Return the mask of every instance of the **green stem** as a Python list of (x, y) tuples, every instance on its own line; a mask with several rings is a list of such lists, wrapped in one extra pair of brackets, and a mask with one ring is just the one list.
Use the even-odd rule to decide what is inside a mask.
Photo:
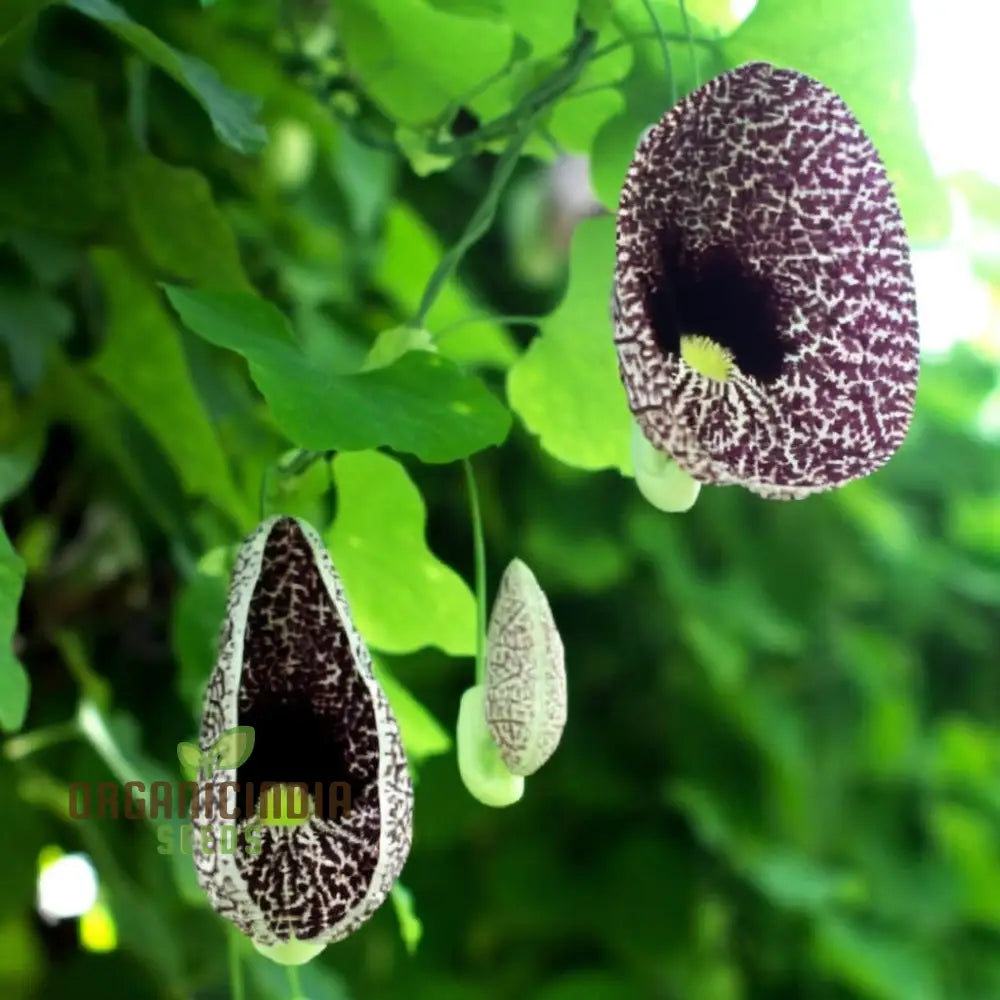
[(478, 148), (484, 143), (510, 134), (513, 129), (527, 117), (537, 116), (557, 100), (574, 85), (591, 58), (596, 40), (596, 33), (592, 31), (582, 31), (578, 35), (564, 63), (524, 97), (514, 109), (468, 134), (456, 139), (429, 143), (428, 151), (436, 155), (459, 157)]
[(597, 92), (611, 90), (620, 90), (621, 86), (621, 81), (609, 81), (601, 83), (593, 84), (571, 91), (565, 95), (564, 100), (566, 101), (591, 94)]
[(679, 42), (685, 42), (713, 50), (718, 49), (719, 43), (717, 39), (703, 38), (681, 33), (675, 33), (663, 31), (659, 32), (642, 32), (622, 36), (617, 40), (595, 51), (591, 57), (591, 61), (595, 61), (613, 53), (620, 49), (634, 44), (639, 41), (664, 39), (668, 41)]
[(291, 989), (291, 1000), (302, 1000), (302, 994), (299, 969), (299, 965), (287, 965), (287, 975), (290, 991)]
[(456, 244), (442, 257), (428, 282), (412, 325), (419, 328), (424, 326), (426, 318), (438, 295), (470, 247), (478, 241), (489, 229), (494, 219), (501, 195), (519, 160), (521, 151), (533, 128), (537, 117), (537, 112), (523, 122), (497, 163), (487, 191)]
[(677, 84), (672, 64), (668, 43), (657, 14), (650, 0), (642, 0), (644, 6), (654, 27), (655, 33), (660, 45), (667, 73), (669, 78), (671, 99), (670, 104), (672, 108), (677, 102)]
[(270, 482), (272, 467), (267, 465), (264, 470), (262, 476), (259, 497), (259, 520), (263, 522), (266, 518), (267, 498)]
[(279, 463), (278, 468), (279, 474), (283, 476), (291, 476), (298, 475), (304, 472), (317, 460), (321, 458), (327, 453), (319, 451), (300, 449), (289, 461), (283, 464)]
[(262, 476), (260, 492), (260, 519), (264, 521), (266, 510), (266, 495), (271, 479), (272, 473), (276, 471), (279, 477), (293, 476), (302, 474), (316, 461), (331, 453), (303, 449), (299, 449), (285, 464), (279, 462), (266, 468)]
[(700, 82), (700, 75), (698, 71), (697, 59), (690, 19), (687, 12), (685, 0), (678, 0), (685, 33), (687, 38), (688, 51), (693, 83), (696, 88)]
[(232, 925), (229, 929), (228, 944), (229, 970), (230, 994), (231, 1000), (244, 1000), (245, 996), (242, 964), (240, 958), (240, 932)]
[(77, 720), (73, 719), (23, 733), (6, 740), (3, 746), (4, 756), (11, 760), (20, 760), (48, 747), (70, 741), (79, 737), (81, 733)]
[(527, 324), (538, 325), (547, 317), (534, 315), (500, 314), (483, 313), (464, 317), (438, 329), (434, 334), (435, 339), (454, 330), (470, 324), (488, 322), (510, 324)]
[(466, 479), (474, 538), (475, 586), (477, 610), (476, 661), (475, 676), (477, 684), (483, 684), (485, 676), (487, 612), (486, 571), (484, 537), (478, 492), (472, 464), (469, 459), (464, 459), (463, 463)]

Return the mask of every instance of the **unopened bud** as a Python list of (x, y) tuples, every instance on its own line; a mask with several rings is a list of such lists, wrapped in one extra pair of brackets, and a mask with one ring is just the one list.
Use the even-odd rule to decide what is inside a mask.
[(538, 770), (554, 752), (561, 738), (567, 715), (567, 692), (564, 649), (548, 602), (534, 575), (524, 562), (514, 558), (504, 573), (491, 614), (487, 638), (485, 709), (486, 724), (510, 773), (527, 776)]

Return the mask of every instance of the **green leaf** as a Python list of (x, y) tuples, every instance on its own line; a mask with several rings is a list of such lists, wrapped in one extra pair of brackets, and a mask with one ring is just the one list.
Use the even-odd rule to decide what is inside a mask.
[(915, 107), (909, 93), (914, 63), (914, 34), (909, 0), (890, 0), (874, 5), (865, 0), (820, 0), (807, 6), (795, 0), (760, 0), (750, 17), (722, 45), (730, 66), (761, 59), (811, 75), (838, 93), (860, 121), (880, 153), (892, 178), (910, 237), (918, 242), (933, 242), (946, 236), (950, 222), (946, 192), (934, 174), (920, 139)]
[(399, 725), (401, 736), (408, 761), (413, 765), (429, 757), (446, 753), (451, 749), (452, 741), (449, 733), (434, 717), (388, 670), (381, 662), (375, 661), (375, 677), (384, 691)]
[(14, 732), (21, 728), (27, 711), (29, 692), (29, 683), (27, 673), (12, 649), (25, 573), (24, 563), (13, 548), (1, 523), (0, 525), (0, 725), (6, 732)]
[(122, 190), (127, 218), (148, 260), (164, 276), (222, 290), (247, 290), (249, 286), (243, 270), (235, 237), (225, 217), (216, 205), (205, 177), (196, 170), (174, 167), (152, 156), (136, 155), (127, 163), (122, 176)]
[(554, 55), (569, 45), (573, 38), (578, 0), (546, 0), (542, 2), (535, 0), (503, 0), (503, 8), (509, 23), (531, 45), (533, 58), (542, 59)]
[(741, 865), (747, 876), (760, 891), (782, 908), (807, 912), (819, 911), (835, 903), (856, 901), (864, 896), (864, 886), (861, 880), (844, 872), (831, 870), (815, 862), (810, 858), (792, 849), (777, 846), (751, 852)]
[(36, 111), (13, 115), (6, 109), (0, 115), (0, 226), (8, 225), (30, 231), (80, 235), (92, 231), (110, 205), (112, 196), (106, 172), (87, 164), (75, 150), (64, 132)]
[(252, 154), (260, 150), (268, 139), (266, 129), (255, 121), (259, 103), (256, 99), (233, 91), (224, 84), (214, 69), (200, 60), (173, 48), (148, 29), (133, 20), (124, 9), (108, 0), (64, 0), (67, 6), (102, 24), (174, 79), (198, 101), (209, 115), (214, 130), (219, 139), (240, 153)]
[(2, 46), (8, 35), (12, 33), (20, 24), (36, 14), (52, 0), (4, 0), (4, 5), (0, 12), (0, 46)]
[(171, 634), (173, 651), (178, 664), (176, 680), (179, 693), (194, 715), (200, 715), (205, 689), (214, 664), (220, 627), (225, 618), (227, 600), (228, 550), (220, 548), (206, 553), (199, 562), (197, 570), (185, 584), (174, 602)]
[(407, 951), (411, 955), (415, 954), (423, 933), (423, 925), (416, 913), (412, 893), (397, 881), (391, 889), (391, 898), (399, 923), (401, 936)]
[(255, 740), (255, 733), (253, 727), (240, 725), (226, 731), (215, 741), (210, 752), (218, 755), (217, 767), (224, 770), (241, 766), (249, 757), (252, 752)]
[[(620, 38), (634, 38), (626, 51), (632, 52), (633, 60), (621, 75), (618, 91), (624, 102), (623, 110), (603, 123), (594, 138), (590, 151), (591, 182), (598, 199), (610, 212), (616, 210), (626, 172), (643, 131), (661, 118), (670, 106), (671, 90), (669, 78), (665, 72), (662, 48), (658, 39), (653, 36), (648, 12), (639, 0), (616, 4), (615, 18)], [(685, 42), (669, 42), (668, 46), (678, 97), (682, 97), (697, 86), (720, 73), (725, 67), (716, 50), (703, 45), (693, 46), (694, 64), (692, 66), (692, 51)], [(659, 11), (662, 28), (676, 36), (685, 34), (678, 7)]]
[(73, 316), (61, 301), (40, 290), (0, 285), (0, 342), (4, 343), (9, 353), (12, 372), (17, 382), (29, 391), (36, 388), (43, 375), (45, 354), (49, 345), (64, 340), (72, 328)]
[(584, 24), (588, 27), (596, 30), (601, 28), (611, 16), (614, 0), (580, 0), (579, 4), (580, 10), (580, 16)]
[(44, 386), (44, 403), (51, 417), (73, 422), (81, 436), (100, 458), (109, 462), (148, 513), (173, 537), (184, 533), (185, 504), (178, 477), (149, 435), (103, 384), (83, 366), (72, 365), (60, 354), (54, 354)]
[[(508, 367), (517, 358), (517, 348), (509, 333), (486, 315), (481, 321), (462, 322), (486, 312), (454, 277), (441, 289), (425, 321), (430, 331), (436, 334), (437, 347), (443, 355), (460, 363)], [(428, 280), (444, 251), (431, 229), (405, 204), (397, 203), (388, 211), (380, 265), (375, 280), (408, 316), (415, 316)]]
[(549, 123), (550, 131), (568, 151), (584, 154), (589, 152), (597, 135), (604, 123), (621, 113), (624, 108), (624, 99), (616, 89), (602, 89), (578, 94), (571, 93), (556, 105)]
[(105, 343), (91, 367), (132, 410), (153, 435), (172, 462), (189, 494), (208, 496), (242, 526), (255, 519), (251, 507), (235, 488), (220, 442), (191, 381), (179, 334), (152, 286), (118, 250), (102, 249), (92, 253), (92, 260), (100, 276), (107, 302), (108, 318)]
[(614, 218), (608, 217), (583, 221), (575, 234), (571, 254), (569, 287), (559, 308), (542, 323), (541, 332), (508, 375), (507, 392), (510, 404), (546, 451), (567, 464), (589, 470), (615, 468), (627, 473), (630, 468), (630, 414), (618, 371), (610, 311), (610, 300), (614, 260)]
[(817, 964), (831, 975), (860, 995), (875, 1000), (943, 1000), (946, 994), (942, 991), (932, 957), (933, 952), (921, 948), (918, 942), (872, 927), (861, 926), (841, 918), (828, 917), (817, 926), (814, 946)]
[(41, 458), (46, 438), (46, 428), (40, 414), (31, 408), (26, 412), (16, 405), (13, 399), (12, 386), (0, 386), (0, 504), (5, 503), (23, 489), (32, 478)]
[(382, 445), (414, 454), (426, 462), (450, 462), (504, 441), (510, 425), (510, 415), (477, 378), (461, 373), (454, 364), (437, 355), (421, 351), (406, 354), (389, 367), (354, 375), (343, 375), (316, 368), (296, 346), (285, 318), (273, 305), (250, 295), (198, 292), (168, 286), (166, 294), (186, 325), (211, 343), (240, 353), (249, 361), (251, 375), (268, 402), (278, 426), (299, 446), (311, 450), (362, 450)]
[(434, 556), (425, 542), (426, 516), (425, 503), (401, 464), (385, 454), (370, 451), (336, 456), (333, 462), (338, 514), (326, 538), (345, 587), (355, 623), (368, 644), (387, 653), (408, 653), (426, 646), (436, 646), (452, 656), (471, 656), (475, 647), (475, 600), (469, 587), (457, 573)]
[(491, 19), (472, 17), (438, 10), (422, 0), (340, 0), (333, 8), (334, 21), (350, 73), (388, 116), (403, 124), (417, 125), (431, 122), (508, 64), (515, 40), (511, 27)]

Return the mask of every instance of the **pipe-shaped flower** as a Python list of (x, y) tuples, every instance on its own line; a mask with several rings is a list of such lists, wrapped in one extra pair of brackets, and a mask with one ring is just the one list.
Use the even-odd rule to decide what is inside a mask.
[(620, 370), (631, 410), (648, 440), (700, 483), (741, 485), (767, 498), (799, 498), (867, 475), (888, 461), (904, 440), (912, 416), (918, 371), (918, 337), (913, 280), (904, 225), (882, 161), (850, 110), (836, 94), (806, 75), (757, 62), (722, 74), (681, 101), (641, 140), (625, 181), (617, 217), (614, 323)]
[[(300, 519), (280, 515), (263, 522), (244, 542), (235, 564), (218, 660), (208, 686), (200, 735), (201, 750), (214, 747), (222, 734), (238, 726), (253, 728), (253, 750), (241, 764), (200, 775), (198, 808), (193, 810), (197, 875), (214, 908), (278, 961), (301, 961), (357, 929), (385, 900), (409, 853), (412, 836), (412, 786), (396, 721), (373, 673), (370, 655), (354, 627), (340, 580), (317, 532)], [(301, 820), (280, 823), (266, 813), (280, 801), (305, 803)], [(280, 786), (304, 785), (308, 795), (285, 794), (288, 789), (262, 787), (272, 782)], [(226, 851), (224, 829), (235, 825), (235, 850)], [(200, 838), (210, 829), (209, 845)]]
[(546, 597), (530, 569), (520, 559), (513, 559), (505, 570), (491, 613), (487, 636), (484, 704), (486, 724), (508, 770), (514, 775), (527, 776), (538, 770), (554, 752), (561, 738), (567, 715), (567, 693), (564, 648)]

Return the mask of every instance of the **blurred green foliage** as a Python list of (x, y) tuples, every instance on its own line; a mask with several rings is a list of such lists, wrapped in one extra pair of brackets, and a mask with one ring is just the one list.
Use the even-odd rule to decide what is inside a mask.
[[(883, 472), (831, 494), (787, 504), (708, 487), (690, 514), (668, 517), (645, 505), (628, 477), (628, 423), (609, 330), (612, 219), (580, 216), (611, 208), (639, 135), (671, 102), (729, 65), (762, 58), (811, 73), (842, 92), (887, 160), (915, 243), (938, 240), (949, 227), (946, 183), (932, 175), (907, 94), (913, 43), (906, 3), (764, 0), (741, 27), (717, 0), (466, 0), (66, 0), (8, 0), (0, 14), (0, 480), (5, 533), (0, 539), (0, 823), (0, 996), (17, 998), (221, 998), (228, 995), (225, 925), (208, 909), (187, 857), (160, 855), (151, 823), (68, 818), (69, 782), (180, 777), (174, 747), (195, 734), (235, 547), (264, 510), (307, 516), (327, 540), (399, 720), (416, 781), (415, 846), (390, 907), (301, 971), (309, 1000), (619, 1000), (990, 1000), (1000, 993), (1000, 461), (983, 406), (997, 398), (996, 355), (964, 346), (923, 365), (916, 418), (906, 445)], [(480, 480), (491, 574), (519, 554), (547, 589), (567, 650), (571, 713), (562, 746), (515, 807), (497, 812), (475, 803), (458, 780), (452, 735), (460, 694), (473, 680), (472, 538), (458, 458), (471, 455)], [(52, 926), (34, 913), (37, 859), (47, 845), (90, 854), (118, 934), (114, 948), (94, 952), (76, 920)], [(377, 336), (419, 317), (439, 347), (361, 371)], [(284, 973), (245, 947), (248, 995), (256, 1000), (289, 996)], [(969, 175), (950, 186), (995, 237), (998, 191)], [(551, 165), (566, 152), (587, 155), (596, 202), (588, 206)], [(498, 161), (512, 172), (506, 192), (490, 188)], [(339, 453), (303, 464), (298, 448)], [(990, 277), (996, 253), (976, 258)]]

